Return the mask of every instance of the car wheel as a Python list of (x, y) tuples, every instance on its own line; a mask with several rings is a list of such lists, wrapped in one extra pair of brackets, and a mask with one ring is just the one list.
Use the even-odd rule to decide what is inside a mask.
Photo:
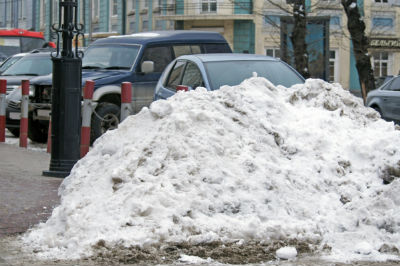
[(47, 142), (48, 132), (48, 127), (47, 127), (38, 121), (31, 118), (33, 117), (29, 116), (28, 121), (28, 138), (33, 141), (36, 142), (41, 143), (45, 143)]
[(19, 137), (20, 133), (19, 128), (7, 128), (15, 137)]
[(381, 109), (377, 106), (373, 106), (372, 108), (380, 114), (381, 118), (383, 118), (382, 115)]
[(95, 112), (92, 116), (91, 125), (91, 143), (95, 142), (94, 141), (108, 130), (116, 129), (120, 121), (120, 109), (117, 105), (110, 103), (100, 103), (96, 109)]

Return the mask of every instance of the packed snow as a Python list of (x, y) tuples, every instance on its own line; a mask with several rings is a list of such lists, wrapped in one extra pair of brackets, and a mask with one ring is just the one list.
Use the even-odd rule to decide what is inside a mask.
[[(167, 100), (156, 101), (136, 115), (126, 118), (117, 130), (109, 131), (97, 140), (92, 150), (76, 164), (60, 188), (61, 202), (47, 222), (39, 225), (23, 236), (24, 245), (35, 252), (40, 258), (75, 259), (92, 255), (92, 247), (100, 242), (109, 245), (147, 247), (167, 245), (171, 243), (202, 244), (216, 241), (246, 243), (250, 241), (269, 242), (293, 239), (317, 245), (327, 259), (340, 260), (378, 260), (395, 259), (400, 247), (400, 183), (398, 179), (400, 156), (398, 149), (400, 132), (394, 124), (380, 119), (377, 112), (363, 106), (362, 101), (337, 84), (330, 84), (321, 80), (311, 79), (290, 88), (276, 87), (264, 78), (253, 77), (234, 87), (224, 86), (210, 93), (203, 88), (188, 92), (180, 92)], [(390, 176), (394, 181), (384, 185), (383, 178)]]
[(297, 251), (295, 247), (282, 247), (277, 250), (276, 253), (277, 258), (282, 259), (288, 260), (290, 259), (294, 259), (297, 255)]

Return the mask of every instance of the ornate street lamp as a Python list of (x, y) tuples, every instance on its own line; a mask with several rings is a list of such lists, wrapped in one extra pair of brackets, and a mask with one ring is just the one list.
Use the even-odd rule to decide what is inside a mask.
[[(52, 90), (51, 135), (51, 158), (49, 171), (44, 171), (43, 175), (48, 176), (61, 177), (65, 177), (70, 174), (71, 169), (80, 157), (80, 150), (79, 146), (80, 138), (81, 104), (82, 64), (82, 52), (78, 51), (78, 43), (79, 35), (83, 36), (83, 24), (77, 24), (77, 0), (65, 0), (59, 2), (59, 24), (52, 24), (52, 29), (57, 35), (57, 51), (51, 54), (53, 63)], [(73, 50), (72, 42), (75, 37), (75, 49)], [(62, 49), (60, 49), (60, 34), (62, 38)]]

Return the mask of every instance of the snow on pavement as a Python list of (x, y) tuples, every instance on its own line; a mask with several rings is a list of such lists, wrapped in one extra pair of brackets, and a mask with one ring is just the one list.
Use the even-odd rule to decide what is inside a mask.
[(400, 140), (400, 131), (391, 123), (381, 120), (374, 110), (364, 107), (361, 101), (338, 85), (312, 79), (291, 88), (275, 87), (266, 79), (253, 77), (234, 87), (224, 86), (218, 91), (208, 92), (203, 88), (184, 93), (180, 92), (169, 99), (156, 101), (136, 115), (126, 119), (117, 130), (109, 131), (97, 140), (92, 150), (77, 163), (60, 188), (61, 202), (47, 222), (39, 225), (22, 237), (23, 243), (41, 258), (73, 259), (91, 256), (93, 246), (100, 242), (112, 245), (147, 247), (181, 243), (198, 244), (219, 241), (225, 242), (268, 241), (295, 239), (332, 248), (328, 258), (337, 260), (358, 259), (384, 260), (395, 256), (380, 252), (383, 248), (393, 250), (400, 249), (400, 183), (397, 178), (389, 185), (383, 184), (382, 176), (392, 175), (399, 169), (400, 155), (397, 144)]

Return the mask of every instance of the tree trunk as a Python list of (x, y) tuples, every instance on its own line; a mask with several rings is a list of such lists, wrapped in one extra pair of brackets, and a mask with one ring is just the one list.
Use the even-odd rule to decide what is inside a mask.
[(307, 31), (306, 27), (307, 23), (305, 5), (305, 0), (295, 0), (293, 7), (294, 27), (290, 38), (293, 46), (295, 65), (296, 70), (305, 78), (309, 78), (310, 76), (308, 64), (308, 54), (306, 41)]
[(369, 41), (365, 34), (365, 25), (361, 18), (359, 10), (357, 4), (357, 0), (341, 0), (342, 5), (346, 13), (348, 20), (347, 26), (350, 33), (353, 46), (353, 50), (355, 57), (356, 63), (356, 67), (358, 72), (362, 95), (365, 104), (368, 92), (375, 89), (375, 82), (373, 72), (371, 65), (370, 56), (368, 53)]

